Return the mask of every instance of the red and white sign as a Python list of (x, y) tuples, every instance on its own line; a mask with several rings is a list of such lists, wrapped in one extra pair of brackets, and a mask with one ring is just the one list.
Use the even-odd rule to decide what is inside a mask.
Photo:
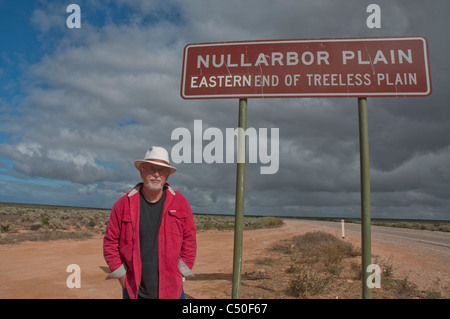
[(186, 99), (217, 98), (318, 97), (390, 97), (427, 96), (431, 94), (431, 81), (428, 58), (427, 40), (422, 37), (391, 37), (389, 38), (358, 38), (260, 41), (190, 44), (185, 47), (184, 52), (181, 88), (181, 96)]

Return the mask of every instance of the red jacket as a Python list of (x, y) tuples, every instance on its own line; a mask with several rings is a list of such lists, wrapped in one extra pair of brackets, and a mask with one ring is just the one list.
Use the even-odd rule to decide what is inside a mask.
[[(184, 196), (166, 184), (167, 188), (159, 235), (159, 298), (164, 299), (173, 298), (178, 299), (182, 292), (182, 275), (180, 270), (193, 267), (196, 255), (196, 229), (190, 206)], [(130, 298), (137, 298), (137, 293), (141, 278), (141, 266), (139, 232), (140, 200), (139, 191), (143, 183), (139, 183), (126, 195), (120, 198), (113, 206), (104, 238), (103, 247), (104, 257), (112, 273), (106, 278), (119, 278), (126, 273), (126, 287)]]

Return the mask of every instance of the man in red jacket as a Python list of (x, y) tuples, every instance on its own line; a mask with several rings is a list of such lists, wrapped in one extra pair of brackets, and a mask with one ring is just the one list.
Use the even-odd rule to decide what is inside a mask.
[(163, 299), (172, 298), (184, 298), (183, 277), (193, 275), (191, 271), (194, 264), (196, 253), (196, 229), (190, 206), (185, 197), (166, 183), (170, 174), (174, 173), (177, 169), (170, 165), (168, 153), (164, 148), (153, 146), (147, 152), (144, 160), (135, 161), (134, 165), (139, 170), (142, 182), (136, 185), (130, 192), (119, 199), (112, 208), (103, 244), (104, 257), (111, 271), (106, 279), (114, 278), (118, 279), (123, 288), (123, 298)]

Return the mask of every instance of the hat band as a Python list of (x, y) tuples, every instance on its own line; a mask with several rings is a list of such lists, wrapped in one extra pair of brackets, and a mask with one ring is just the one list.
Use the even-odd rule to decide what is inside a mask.
[(158, 159), (153, 159), (149, 158), (151, 159), (145, 159), (145, 161), (148, 161), (159, 162), (163, 164), (165, 164), (169, 166), (171, 165), (166, 161)]

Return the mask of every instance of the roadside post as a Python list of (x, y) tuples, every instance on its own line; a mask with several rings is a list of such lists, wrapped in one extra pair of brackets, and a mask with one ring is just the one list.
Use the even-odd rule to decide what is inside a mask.
[(271, 40), (188, 44), (184, 47), (182, 74), (180, 94), (183, 99), (215, 99), (232, 98), (239, 99), (238, 140), (238, 158), (236, 180), (235, 224), (232, 299), (240, 298), (243, 242), (243, 230), (246, 150), (245, 131), (247, 127), (247, 99), (251, 98), (354, 97), (358, 99), (359, 138), (360, 152), (361, 220), (362, 271), (362, 298), (371, 299), (371, 291), (367, 284), (368, 273), (367, 268), (371, 263), (371, 236), (368, 123), (367, 116), (367, 97), (424, 97), (431, 94), (431, 81), (426, 38), (418, 36), (405, 37), (357, 38)]
[(238, 160), (237, 166), (236, 183), (235, 219), (234, 245), (233, 266), (232, 297), (234, 299), (240, 299), (241, 274), (242, 268), (243, 231), (244, 206), (245, 182), (245, 169), (246, 147), (246, 143), (245, 132), (247, 128), (247, 99), (239, 99), (238, 140), (238, 150), (237, 154)]
[(345, 223), (343, 218), (341, 221), (341, 237), (344, 238), (345, 238)]
[(371, 228), (370, 205), (370, 188), (369, 165), (369, 150), (368, 131), (367, 108), (367, 103), (366, 98), (358, 98), (359, 132), (360, 154), (360, 170), (361, 202), (361, 235), (362, 257), (362, 289), (363, 299), (372, 299), (371, 289), (367, 285), (367, 278), (371, 275), (367, 272), (367, 268), (371, 263)]

